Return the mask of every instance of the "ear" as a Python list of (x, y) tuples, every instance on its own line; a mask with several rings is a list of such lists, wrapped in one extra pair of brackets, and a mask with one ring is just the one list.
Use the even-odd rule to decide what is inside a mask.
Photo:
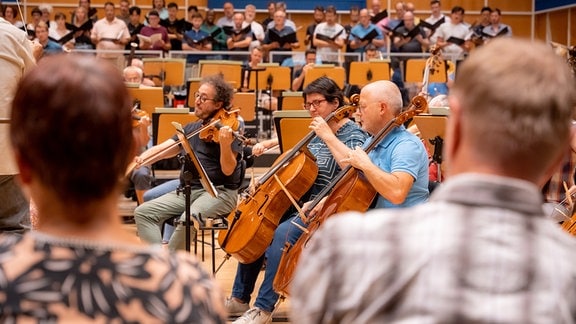
[(453, 96), (449, 96), (450, 115), (447, 124), (446, 128), (444, 150), (443, 154), (444, 158), (447, 162), (453, 161), (454, 158), (459, 150), (461, 145), (462, 117), (461, 105), (458, 99)]
[(31, 182), (33, 177), (32, 174), (32, 169), (30, 165), (31, 164), (26, 163), (19, 152), (15, 152), (15, 156), (16, 164), (19, 170), (19, 176), (22, 183), (23, 184), (28, 186)]

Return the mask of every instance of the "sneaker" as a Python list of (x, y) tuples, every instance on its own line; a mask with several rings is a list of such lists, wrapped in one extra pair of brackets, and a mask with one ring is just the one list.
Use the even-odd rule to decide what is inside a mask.
[(231, 297), (227, 298), (226, 297), (225, 306), (225, 307), (227, 311), (230, 316), (240, 316), (244, 314), (250, 307), (249, 307), (248, 303), (241, 303), (239, 302), (235, 299)]
[(268, 324), (272, 322), (272, 314), (256, 307), (245, 312), (242, 316), (237, 319), (232, 323), (239, 324)]

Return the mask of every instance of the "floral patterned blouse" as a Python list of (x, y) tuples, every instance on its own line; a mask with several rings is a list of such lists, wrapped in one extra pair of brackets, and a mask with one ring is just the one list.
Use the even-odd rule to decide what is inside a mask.
[(36, 232), (31, 232), (22, 237), (0, 236), (0, 322), (9, 323), (25, 321), (82, 323), (90, 321), (120, 323), (225, 323), (226, 317), (222, 295), (211, 276), (204, 271), (196, 259), (183, 252), (173, 253), (164, 250), (160, 247), (150, 247), (115, 244), (107, 246), (96, 242), (62, 238)]

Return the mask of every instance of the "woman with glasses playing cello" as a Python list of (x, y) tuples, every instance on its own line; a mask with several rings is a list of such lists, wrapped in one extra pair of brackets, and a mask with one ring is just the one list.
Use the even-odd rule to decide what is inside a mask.
[[(345, 117), (340, 119), (331, 118), (328, 123), (324, 120), (343, 104), (343, 93), (331, 79), (324, 77), (316, 80), (309, 84), (304, 91), (305, 109), (309, 110), (313, 119), (309, 128), (318, 135), (310, 141), (307, 147), (311, 154), (315, 157), (318, 168), (318, 175), (312, 187), (302, 200), (306, 201), (313, 198), (340, 170), (339, 162), (350, 149), (363, 144), (367, 136), (353, 121)], [(267, 321), (271, 320), (271, 313), (278, 299), (278, 295), (272, 290), (272, 284), (281, 255), (281, 248), (286, 240), (292, 243), (303, 233), (290, 221), (299, 220), (297, 213), (288, 212), (283, 216), (283, 221), (275, 231), (272, 244), (260, 258), (250, 264), (239, 264), (231, 297), (227, 300), (226, 305), (230, 315), (244, 315), (237, 321), (241, 323), (251, 322), (257, 318)], [(249, 310), (250, 297), (266, 256), (266, 271), (264, 280), (253, 308)], [(320, 137), (319, 133), (328, 133), (335, 134), (334, 140), (338, 142), (330, 148)], [(301, 221), (299, 225), (305, 225)]]
[[(201, 120), (184, 126), (182, 137), (185, 141), (176, 136), (147, 150), (135, 159), (135, 165), (149, 165), (159, 160), (176, 156), (181, 150), (181, 144), (191, 159), (184, 162), (182, 178), (191, 173), (194, 177), (191, 182), (191, 197), (190, 214), (203, 220), (207, 218), (214, 218), (230, 213), (237, 204), (237, 191), (242, 181), (243, 167), (241, 161), (242, 142), (234, 136), (234, 131), (238, 129), (239, 123), (235, 116), (228, 114), (233, 93), (232, 87), (220, 76), (209, 76), (202, 80), (198, 91), (195, 95), (195, 115)], [(169, 250), (185, 249), (185, 227), (182, 222), (186, 208), (185, 195), (173, 191), (137, 207), (134, 214), (139, 235), (142, 240), (155, 244), (160, 244), (162, 240), (160, 228), (163, 222), (173, 217), (180, 217), (179, 221), (169, 243)], [(220, 124), (218, 128), (210, 126), (216, 122)]]

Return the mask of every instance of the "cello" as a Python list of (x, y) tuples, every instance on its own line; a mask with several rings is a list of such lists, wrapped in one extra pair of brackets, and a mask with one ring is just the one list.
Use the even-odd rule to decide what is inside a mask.
[[(327, 218), (335, 214), (347, 211), (359, 211), (363, 212), (367, 210), (376, 196), (376, 191), (362, 173), (350, 165), (343, 169), (320, 194), (313, 201), (307, 210), (312, 210), (324, 197), (328, 196), (321, 211), (316, 215), (303, 219), (308, 225), (294, 245), (286, 243), (273, 284), (273, 289), (283, 298), (289, 295), (289, 286), (292, 281), (296, 265), (302, 252), (309, 240)], [(417, 96), (412, 99), (410, 107), (387, 123), (385, 127), (377, 134), (365, 149), (367, 153), (374, 149), (379, 142), (396, 127), (400, 126), (415, 115), (427, 109), (427, 100), (422, 96)]]
[[(221, 232), (218, 239), (221, 247), (228, 255), (236, 258), (241, 263), (252, 263), (262, 255), (273, 239), (274, 232), (284, 214), (292, 204), (299, 199), (311, 188), (318, 174), (318, 168), (314, 157), (305, 146), (317, 135), (312, 131), (299, 141), (293, 149), (280, 156), (275, 162), (271, 169), (256, 182), (252, 190), (248, 189), (235, 210), (228, 217), (229, 229)], [(352, 96), (353, 105), (343, 106), (332, 113), (326, 118), (326, 122), (350, 117), (355, 110), (360, 96)]]

